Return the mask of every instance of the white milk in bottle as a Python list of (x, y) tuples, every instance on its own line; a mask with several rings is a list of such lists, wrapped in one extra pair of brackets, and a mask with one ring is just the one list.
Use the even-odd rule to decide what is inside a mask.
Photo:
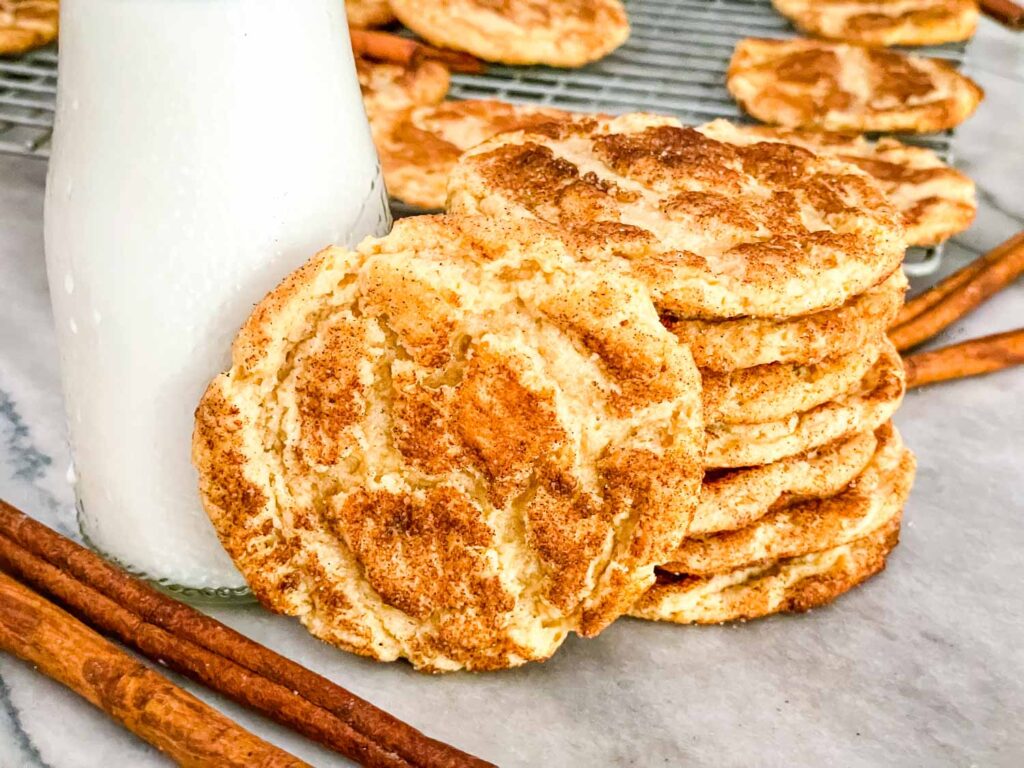
[(341, 0), (62, 0), (56, 123), (47, 185), (45, 227), (48, 276), (59, 342), (82, 532), (97, 549), (156, 582), (209, 594), (230, 595), (244, 586), (201, 508), (189, 452), (194, 410), (209, 380), (228, 365), (231, 339), (256, 303), (290, 271), (328, 243), (354, 244), (366, 235), (384, 233), (390, 222), (378, 164), (361, 102)]

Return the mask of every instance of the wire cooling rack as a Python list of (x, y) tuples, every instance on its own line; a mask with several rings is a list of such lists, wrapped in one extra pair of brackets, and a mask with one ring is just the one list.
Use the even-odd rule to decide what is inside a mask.
[[(688, 123), (701, 123), (718, 117), (746, 120), (725, 89), (725, 72), (736, 41), (747, 36), (782, 38), (796, 34), (787, 21), (773, 10), (769, 0), (625, 0), (632, 28), (630, 39), (611, 55), (582, 69), (564, 70), (541, 67), (515, 68), (493, 65), (482, 75), (452, 75), (451, 98), (494, 98), (513, 102), (545, 104), (578, 111), (622, 112), (640, 110), (674, 115)], [(50, 46), (18, 58), (0, 58), (0, 152), (48, 157), (56, 88), (56, 49)], [(939, 267), (942, 248), (909, 250), (906, 261), (907, 272), (913, 275), (929, 274)], [(952, 131), (925, 136), (903, 137), (907, 142), (929, 147), (950, 163)], [(915, 49), (915, 53), (940, 57), (961, 65), (966, 52), (963, 43)]]

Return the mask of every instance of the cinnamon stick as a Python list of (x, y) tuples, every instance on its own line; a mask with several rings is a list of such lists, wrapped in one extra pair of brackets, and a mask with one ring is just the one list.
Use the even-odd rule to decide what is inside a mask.
[(429, 46), (412, 39), (380, 31), (352, 29), (350, 33), (353, 51), (357, 55), (381, 61), (407, 65), (422, 59), (435, 60), (445, 65), (453, 72), (477, 74), (486, 70), (483, 62), (467, 53)]
[(1024, 242), (1024, 231), (1015, 235), (990, 251), (961, 268), (927, 290), (919, 294), (905, 303), (891, 324), (892, 328), (902, 325), (931, 308), (947, 296), (974, 278), (980, 271), (1004, 257), (1009, 250)]
[(980, 7), (984, 13), (1000, 23), (1012, 29), (1021, 29), (1024, 25), (1024, 8), (1011, 0), (980, 0)]
[(113, 636), (147, 656), (287, 726), (320, 743), (339, 751), (364, 765), (382, 768), (407, 768), (410, 764), (397, 756), (387, 752), (330, 714), (281, 686), (268, 681), (236, 664), (144, 621), (140, 617), (16, 544), (5, 536), (0, 535), (0, 565), (45, 594), (49, 594), (90, 625)]
[(907, 387), (910, 388), (952, 379), (979, 375), (996, 371), (1015, 365), (1024, 364), (1024, 328), (1007, 332), (970, 340), (943, 348), (919, 353), (903, 358), (907, 377)]
[[(255, 642), (208, 616), (159, 592), (104, 560), (89, 550), (55, 532), (0, 500), (0, 535), (118, 606), (127, 610), (144, 622), (194, 646), (191, 652), (207, 651), (251, 673), (265, 682), (295, 694), (335, 718), (332, 722), (340, 730), (332, 739), (339, 751), (361, 760), (381, 759), (381, 766), (396, 755), (408, 764), (433, 768), (484, 768), (490, 764), (425, 735), (332, 682)], [(367, 754), (366, 741), (376, 742), (380, 748)], [(310, 715), (315, 723), (324, 723), (317, 715)], [(59, 577), (51, 574), (51, 581), (55, 586)], [(247, 683), (242, 683), (241, 696)]]
[(307, 764), (247, 731), (146, 666), (22, 584), (0, 572), (0, 649), (19, 657), (72, 690), (181, 765), (193, 768), (308, 768)]
[(916, 297), (917, 307), (927, 306), (908, 320), (889, 329), (888, 335), (898, 349), (902, 351), (922, 343), (967, 314), (1018, 277), (1024, 270), (1024, 231), (1003, 243), (984, 258), (985, 263), (969, 276), (949, 279), (956, 287), (935, 288), (936, 293), (926, 298)]

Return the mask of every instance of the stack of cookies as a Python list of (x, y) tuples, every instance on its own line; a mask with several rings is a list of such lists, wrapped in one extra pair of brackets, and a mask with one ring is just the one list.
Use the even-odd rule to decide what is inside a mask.
[(489, 139), (460, 157), (448, 182), (449, 214), (402, 219), (390, 234), (351, 251), (328, 248), (263, 300), (235, 341), (232, 370), (214, 380), (198, 408), (193, 452), (205, 505), (224, 545), (264, 605), (300, 619), (319, 638), (379, 660), (405, 658), (424, 670), (495, 669), (548, 658), (571, 632), (592, 637), (621, 615), (688, 623), (746, 618), (822, 604), (880, 569), (895, 541), (915, 465), (889, 421), (903, 394), (903, 368), (885, 333), (905, 290), (902, 218), (869, 175), (850, 163), (791, 144), (757, 139), (723, 122), (690, 129), (667, 117), (630, 115), (541, 122)]
[(631, 114), (616, 119), (581, 119), (538, 130), (503, 134), (468, 152), (450, 179), (450, 209), (465, 214), (545, 222), (587, 260), (600, 262), (646, 283), (667, 327), (690, 348), (701, 371), (706, 432), (705, 479), (700, 505), (680, 549), (659, 569), (658, 582), (633, 609), (633, 616), (681, 622), (716, 622), (808, 607), (827, 601), (879, 570), (895, 540), (915, 465), (889, 421), (903, 396), (903, 364), (884, 333), (901, 305), (906, 283), (900, 267), (904, 246), (900, 216), (869, 177), (850, 163), (788, 144), (766, 142), (721, 121), (693, 130), (670, 119)]

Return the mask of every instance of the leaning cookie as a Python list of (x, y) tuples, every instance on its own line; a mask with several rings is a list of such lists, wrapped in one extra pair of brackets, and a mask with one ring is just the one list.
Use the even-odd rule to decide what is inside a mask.
[(204, 505), (223, 543), (260, 601), (273, 610), (298, 617), (314, 635), (351, 651), (381, 660), (406, 658), (423, 670), (496, 669), (550, 657), (570, 632), (591, 637), (627, 610), (653, 582), (655, 565), (666, 560), (685, 533), (698, 498), (703, 440), (699, 375), (688, 351), (663, 326), (642, 286), (571, 260), (557, 240), (495, 225), (489, 239), (483, 222), (469, 241), (455, 218), (426, 216), (401, 220), (386, 238), (366, 240), (356, 251), (328, 248), (288, 278), (259, 305), (234, 342), (232, 368), (212, 382), (198, 407), (193, 449)]
[(543, 3), (532, 0), (506, 0), (496, 3), (485, 0), (390, 0), (391, 7), (400, 21), (433, 45), (467, 52), (483, 60), (518, 65), (544, 64), (557, 67), (578, 67), (601, 58), (619, 46), (627, 39), (630, 29), (625, 10), (619, 0), (549, 0)]

